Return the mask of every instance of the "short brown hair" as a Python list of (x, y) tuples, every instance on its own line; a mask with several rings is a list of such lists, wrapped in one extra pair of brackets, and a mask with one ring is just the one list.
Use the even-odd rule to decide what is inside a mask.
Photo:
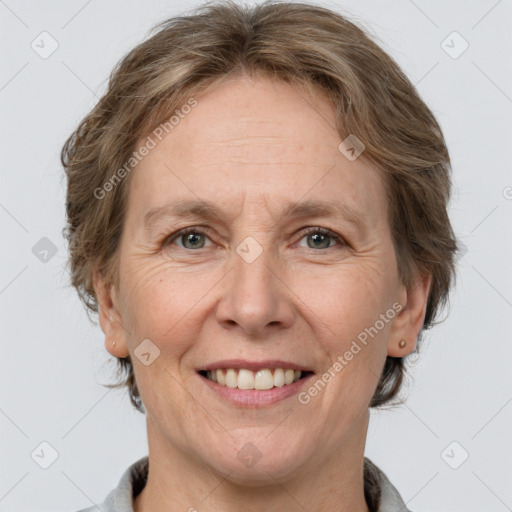
[[(228, 75), (258, 72), (272, 78), (324, 92), (335, 110), (337, 130), (342, 140), (354, 133), (366, 145), (363, 156), (385, 176), (389, 222), (401, 280), (408, 288), (413, 286), (415, 274), (430, 274), (432, 278), (424, 323), (418, 338), (418, 346), (424, 330), (433, 326), (439, 310), (447, 303), (450, 289), (455, 279), (455, 257), (458, 247), (450, 222), (447, 209), (451, 194), (450, 159), (441, 129), (432, 113), (398, 65), (365, 31), (340, 14), (312, 3), (269, 1), (249, 7), (227, 0), (202, 5), (190, 14), (169, 19), (155, 26), (156, 33), (133, 49), (117, 64), (110, 77), (107, 91), (62, 147), (61, 160), (67, 175), (67, 224), (63, 231), (69, 243), (71, 280), (89, 313), (99, 311), (93, 283), (93, 274), (99, 271), (112, 285), (119, 282), (117, 259), (129, 179), (115, 179), (115, 174), (129, 161), (137, 142), (189, 100), (214, 87)], [(375, 407), (388, 403), (398, 395), (405, 372), (403, 358), (388, 357), (370, 406)], [(143, 413), (130, 356), (118, 360), (122, 381), (109, 387), (128, 386), (132, 404)], [(97, 200), (97, 192), (108, 182), (109, 193)]]

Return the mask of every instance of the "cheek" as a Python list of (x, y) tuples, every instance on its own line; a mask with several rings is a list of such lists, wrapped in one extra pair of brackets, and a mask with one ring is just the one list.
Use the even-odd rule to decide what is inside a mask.
[[(315, 335), (328, 358), (329, 367), (324, 370), (332, 375), (326, 387), (337, 407), (350, 408), (355, 403), (361, 403), (370, 398), (378, 382), (378, 377), (386, 356), (387, 337), (394, 315), (385, 270), (379, 264), (351, 264), (337, 270), (335, 274), (318, 282), (319, 288), (312, 289), (310, 279), (297, 284), (300, 296), (306, 306), (302, 310), (309, 323), (315, 327)], [(357, 395), (361, 400), (353, 400)]]
[(185, 310), (190, 309), (199, 299), (204, 286), (201, 279), (192, 273), (180, 269), (176, 269), (166, 259), (156, 256), (152, 258), (144, 257), (139, 260), (135, 257), (125, 265), (123, 277), (126, 284), (125, 295), (128, 299), (126, 303), (127, 307), (126, 312), (133, 318), (143, 322), (151, 320), (152, 324), (158, 318), (169, 318), (169, 312), (173, 318), (184, 315)]
[[(185, 375), (182, 370), (181, 361), (198, 339), (201, 323), (197, 317), (198, 310), (197, 305), (204, 293), (204, 283), (197, 279), (186, 277), (170, 268), (168, 262), (150, 262), (146, 260), (143, 264), (134, 263), (124, 275), (125, 280), (123, 316), (130, 318), (129, 349), (132, 359), (138, 389), (148, 414), (157, 417), (166, 417), (167, 411), (177, 411), (183, 419), (190, 413), (186, 406), (188, 398), (183, 388), (183, 384), (190, 375)], [(157, 356), (146, 366), (136, 355), (141, 353), (139, 346), (147, 338), (158, 348)]]
[(350, 337), (355, 336), (364, 328), (374, 324), (379, 317), (391, 304), (387, 305), (389, 287), (383, 267), (376, 261), (370, 262), (356, 261), (341, 266), (329, 273), (317, 277), (313, 281), (309, 275), (295, 280), (294, 290), (304, 305), (303, 310), (305, 315), (310, 310), (308, 316), (314, 324), (325, 330), (327, 337), (331, 339), (334, 347), (339, 345)]
[(206, 289), (210, 289), (205, 280), (186, 272), (180, 272), (170, 267), (168, 262), (146, 262), (138, 264), (132, 264), (123, 276), (125, 284), (124, 294), (123, 315), (129, 322), (132, 351), (144, 339), (148, 338), (158, 346), (162, 353), (172, 359), (176, 359), (190, 344), (199, 331), (201, 326), (196, 317), (201, 299), (204, 295)]

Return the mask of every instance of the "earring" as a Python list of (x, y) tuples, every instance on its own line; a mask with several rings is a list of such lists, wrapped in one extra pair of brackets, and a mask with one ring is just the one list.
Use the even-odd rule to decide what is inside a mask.
[(399, 347), (402, 348), (404, 348), (406, 344), (406, 341), (402, 339), (399, 343)]

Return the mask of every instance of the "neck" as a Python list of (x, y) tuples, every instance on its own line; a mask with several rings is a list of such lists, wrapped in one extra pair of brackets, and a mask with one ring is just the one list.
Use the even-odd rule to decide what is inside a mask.
[(159, 437), (158, 429), (148, 420), (149, 469), (147, 483), (144, 489), (134, 500), (134, 512), (148, 512), (156, 510), (163, 512), (237, 512), (241, 510), (249, 512), (280, 512), (284, 510), (288, 512), (318, 512), (329, 510), (336, 512), (370, 512), (364, 497), (363, 465), (364, 451), (369, 415), (363, 414), (349, 439), (341, 446), (331, 451), (329, 456), (310, 461), (307, 466), (286, 479), (282, 478), (278, 481), (269, 475), (269, 482), (255, 486), (242, 485), (229, 479), (229, 475), (223, 475), (194, 456), (171, 445)]

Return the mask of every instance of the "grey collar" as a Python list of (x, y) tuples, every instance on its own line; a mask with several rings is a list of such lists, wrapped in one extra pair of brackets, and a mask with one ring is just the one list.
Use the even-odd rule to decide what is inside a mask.
[[(127, 468), (121, 478), (117, 487), (112, 490), (101, 504), (79, 511), (80, 512), (133, 512), (133, 500), (142, 490), (146, 484), (149, 464), (149, 456), (144, 456)], [(365, 494), (371, 493), (376, 504), (377, 502), (379, 507), (371, 512), (410, 512), (397, 490), (379, 467), (365, 457), (364, 461), (365, 475)]]

